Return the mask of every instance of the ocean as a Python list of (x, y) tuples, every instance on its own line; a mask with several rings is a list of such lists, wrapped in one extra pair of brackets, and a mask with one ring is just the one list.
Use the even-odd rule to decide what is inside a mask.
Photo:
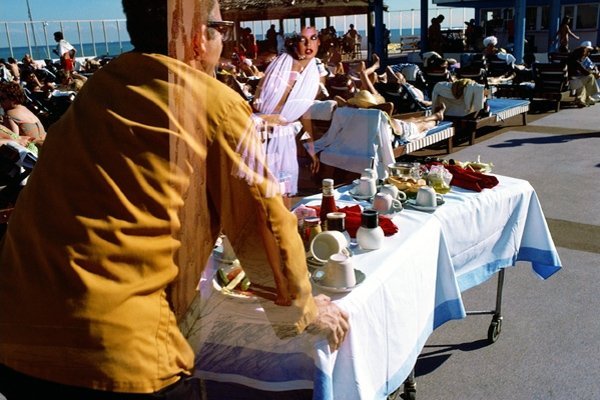
[[(77, 57), (88, 57), (103, 56), (107, 55), (112, 56), (116, 56), (124, 52), (130, 51), (133, 47), (129, 41), (124, 41), (120, 43), (118, 42), (98, 43), (94, 44), (90, 43), (86, 43), (82, 44), (72, 43), (77, 51)], [(57, 57), (52, 50), (56, 47), (53, 45), (49, 45), (49, 49), (44, 45), (30, 48), (26, 46), (16, 47), (12, 47), (12, 56), (9, 48), (0, 48), (0, 58), (4, 58), (13, 57), (18, 60), (21, 60), (25, 54), (31, 54), (34, 59), (41, 60), (49, 58), (56, 59)]]

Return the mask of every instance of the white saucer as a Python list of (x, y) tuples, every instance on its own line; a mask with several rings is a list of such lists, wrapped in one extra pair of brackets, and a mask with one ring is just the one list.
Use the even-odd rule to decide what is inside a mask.
[(311, 281), (313, 282), (315, 286), (325, 291), (333, 293), (346, 293), (351, 291), (363, 283), (366, 277), (362, 271), (355, 269), (356, 285), (352, 287), (333, 287), (324, 285), (319, 282), (324, 276), (324, 271), (320, 270), (315, 272), (311, 277)]
[(363, 201), (367, 201), (371, 200), (374, 196), (367, 196), (358, 194), (352, 189), (348, 191), (348, 193), (349, 195), (356, 200)]
[(406, 205), (417, 210), (422, 211), (429, 212), (434, 211), (439, 207), (445, 203), (443, 199), (441, 202), (440, 202), (435, 206), (421, 206), (416, 204), (416, 200), (412, 199), (408, 199), (410, 200), (407, 200)]

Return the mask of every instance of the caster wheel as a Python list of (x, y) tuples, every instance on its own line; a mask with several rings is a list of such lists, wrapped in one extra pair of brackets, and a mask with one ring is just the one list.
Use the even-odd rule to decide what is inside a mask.
[(403, 400), (416, 400), (416, 390), (405, 390), (402, 397)]
[(488, 332), (488, 341), (492, 344), (496, 342), (501, 332), (502, 321), (502, 317), (497, 317), (495, 316), (492, 321), (489, 327)]

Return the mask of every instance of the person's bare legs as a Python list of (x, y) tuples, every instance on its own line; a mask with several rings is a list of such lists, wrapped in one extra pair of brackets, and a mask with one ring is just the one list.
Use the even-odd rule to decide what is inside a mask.
[(443, 120), (446, 107), (444, 103), (441, 103), (434, 111), (432, 115), (428, 116), (420, 117), (416, 117), (407, 119), (406, 122), (410, 122), (414, 123), (417, 127), (419, 132), (423, 132), (433, 128), (437, 126), (438, 122)]
[(364, 62), (365, 61), (361, 61), (358, 68), (361, 81), (361, 89), (367, 90), (375, 95), (379, 95), (378, 91), (374, 87), (373, 83), (376, 79), (377, 76), (376, 71), (380, 66), (380, 60), (377, 54), (372, 55), (373, 64), (367, 68)]

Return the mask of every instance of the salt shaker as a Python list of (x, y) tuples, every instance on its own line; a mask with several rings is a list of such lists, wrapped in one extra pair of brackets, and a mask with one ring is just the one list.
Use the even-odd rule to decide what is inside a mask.
[(368, 250), (373, 250), (381, 247), (385, 236), (383, 230), (379, 225), (378, 213), (376, 210), (366, 209), (361, 213), (361, 225), (357, 231), (356, 237), (358, 245), (363, 249)]

